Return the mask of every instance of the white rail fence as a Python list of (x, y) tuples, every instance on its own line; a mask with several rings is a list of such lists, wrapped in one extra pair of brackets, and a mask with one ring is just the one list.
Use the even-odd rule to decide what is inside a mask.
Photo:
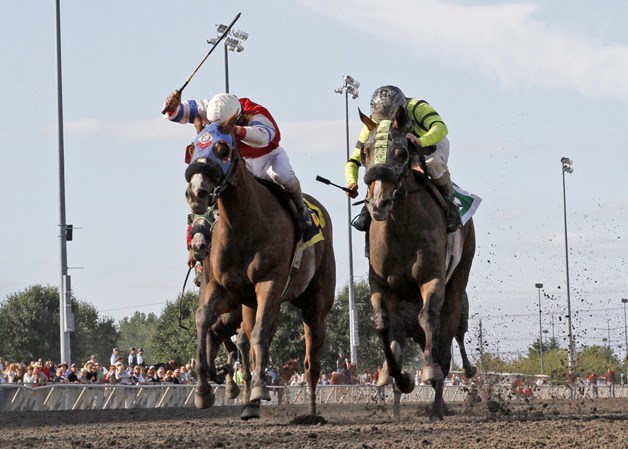
[[(34, 387), (16, 384), (1, 384), (0, 389), (0, 412), (15, 411), (40, 411), (67, 410), (194, 407), (194, 385), (177, 385), (167, 384), (144, 386), (62, 384)], [(317, 402), (323, 404), (352, 403), (393, 403), (393, 392), (391, 386), (380, 388), (369, 385), (348, 385), (344, 386), (317, 386)], [(271, 401), (263, 404), (307, 404), (307, 387), (303, 386), (271, 387)], [(566, 399), (573, 397), (592, 397), (594, 393), (590, 388), (575, 391), (573, 396), (571, 390), (565, 386), (546, 386), (535, 388), (534, 397), (540, 399)], [(401, 402), (410, 403), (429, 402), (433, 400), (434, 392), (431, 386), (418, 386), (411, 394), (401, 395)], [(446, 402), (463, 402), (469, 393), (467, 388), (456, 386), (444, 386), (444, 398)], [(231, 400), (226, 398), (224, 386), (215, 386), (216, 401), (213, 406), (231, 406), (240, 404), (239, 399)], [(615, 397), (628, 398), (628, 386), (615, 386)], [(505, 389), (502, 393), (502, 397), (507, 400), (522, 400)], [(609, 387), (600, 387), (598, 393), (599, 397), (610, 397)]]

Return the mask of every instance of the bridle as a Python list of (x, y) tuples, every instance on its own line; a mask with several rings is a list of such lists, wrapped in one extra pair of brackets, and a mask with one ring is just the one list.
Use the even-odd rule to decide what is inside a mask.
[[(368, 185), (377, 180), (395, 183), (395, 188), (391, 196), (392, 205), (391, 209), (394, 205), (396, 200), (400, 200), (406, 196), (420, 192), (424, 189), (423, 185), (413, 189), (407, 189), (403, 188), (403, 182), (408, 175), (411, 169), (411, 153), (421, 151), (408, 139), (405, 149), (407, 154), (406, 159), (401, 170), (395, 170), (384, 162), (375, 164), (368, 168), (364, 176), (364, 182)], [(366, 160), (363, 154), (361, 159)]]
[[(202, 146), (199, 142), (209, 134), (211, 138), (213, 132), (219, 132), (224, 136), (221, 132), (218, 124), (210, 124), (201, 132), (195, 141), (195, 158), (185, 171), (185, 179), (189, 183), (194, 175), (199, 174), (205, 175), (209, 177), (213, 180), (218, 180), (217, 184), (209, 194), (209, 206), (213, 205), (218, 199), (236, 185), (237, 181), (237, 171), (239, 162), (243, 160), (236, 148), (232, 138), (230, 143), (226, 138), (219, 138), (214, 141), (209, 139), (209, 143)], [(221, 157), (218, 153), (220, 145), (224, 145), (229, 149), (228, 154)]]

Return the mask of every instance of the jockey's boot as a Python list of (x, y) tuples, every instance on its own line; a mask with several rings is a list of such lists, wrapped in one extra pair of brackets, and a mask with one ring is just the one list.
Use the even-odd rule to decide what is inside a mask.
[(309, 210), (306, 206), (303, 199), (303, 195), (301, 190), (299, 181), (297, 181), (290, 190), (286, 190), (289, 195), (294, 203), (297, 210), (297, 218), (299, 229), (300, 234), (303, 234), (306, 229), (310, 226), (312, 226), (312, 218)]
[(447, 232), (450, 233), (454, 232), (462, 226), (459, 210), (454, 201), (454, 194), (455, 194), (449, 171), (446, 171), (445, 174), (438, 178), (433, 180), (434, 183), (445, 197), (446, 202), (448, 203), (447, 218)]
[(363, 207), (358, 215), (354, 217), (351, 223), (353, 227), (357, 230), (362, 232), (366, 232), (369, 228), (371, 220), (371, 217), (366, 206)]

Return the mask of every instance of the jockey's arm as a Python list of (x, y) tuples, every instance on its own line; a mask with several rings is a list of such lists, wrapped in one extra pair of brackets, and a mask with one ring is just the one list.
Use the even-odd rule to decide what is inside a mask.
[(277, 132), (271, 121), (261, 115), (257, 115), (245, 126), (236, 126), (235, 131), (236, 137), (245, 144), (254, 148), (263, 148), (269, 145), (272, 141)]
[(412, 99), (408, 104), (408, 110), (413, 122), (413, 132), (418, 135), (422, 147), (426, 147), (434, 145), (443, 140), (448, 133), (447, 127), (440, 116), (430, 104), (422, 100)]
[(181, 102), (173, 111), (164, 113), (163, 116), (170, 121), (184, 124), (189, 123), (193, 123), (198, 116), (202, 121), (203, 126), (208, 125), (207, 114), (207, 107), (209, 100), (203, 99), (205, 100), (190, 100)]
[(364, 126), (359, 136), (358, 140), (354, 149), (349, 159), (346, 164), (345, 169), (345, 178), (347, 187), (351, 185), (357, 185), (358, 181), (358, 176), (359, 168), (362, 164), (361, 155), (362, 148), (368, 137), (369, 133), (368, 127)]

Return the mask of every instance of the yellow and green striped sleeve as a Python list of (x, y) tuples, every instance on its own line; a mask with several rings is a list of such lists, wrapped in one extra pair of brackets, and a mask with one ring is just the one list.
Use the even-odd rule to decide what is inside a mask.
[(347, 162), (345, 168), (345, 177), (347, 185), (354, 183), (358, 185), (358, 176), (359, 168), (362, 163), (361, 156), (361, 152), (362, 148), (368, 137), (369, 133), (368, 127), (364, 126), (359, 136), (358, 140), (349, 160)]
[(408, 112), (413, 121), (413, 132), (418, 135), (423, 147), (434, 145), (441, 141), (448, 133), (447, 127), (440, 116), (430, 104), (423, 100), (413, 98), (408, 102), (407, 107)]

